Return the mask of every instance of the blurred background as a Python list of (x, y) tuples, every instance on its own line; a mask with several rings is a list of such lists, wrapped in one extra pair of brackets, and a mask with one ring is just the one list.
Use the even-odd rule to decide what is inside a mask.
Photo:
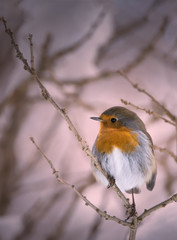
[[(29, 33), (33, 34), (35, 66), (41, 80), (58, 104), (66, 110), (81, 135), (88, 143), (91, 149), (99, 129), (99, 124), (89, 119), (93, 116), (98, 116), (109, 107), (120, 105), (125, 106), (121, 101), (123, 99), (142, 108), (151, 109), (156, 113), (168, 119), (171, 123), (165, 122), (161, 119), (148, 114), (131, 106), (126, 107), (136, 112), (145, 123), (155, 145), (155, 152), (158, 168), (158, 174), (155, 189), (151, 193), (143, 186), (141, 194), (135, 196), (138, 214), (168, 198), (177, 191), (177, 149), (177, 134), (175, 125), (177, 110), (177, 3), (173, 0), (133, 0), (111, 0), (107, 1), (95, 0), (60, 0), (56, 1), (42, 0), (0, 0), (0, 15), (5, 17), (25, 57), (30, 61), (30, 52), (28, 38)], [(47, 163), (36, 150), (29, 137), (33, 137), (46, 155), (53, 161), (54, 165), (64, 179), (77, 187), (93, 203), (110, 214), (125, 219), (125, 210), (121, 201), (111, 189), (106, 189), (101, 184), (96, 183), (91, 173), (90, 161), (82, 150), (66, 123), (51, 105), (42, 98), (38, 85), (25, 70), (17, 58), (1, 21), (0, 31), (0, 157), (0, 239), (7, 240), (31, 239), (36, 240), (75, 239), (89, 240), (126, 239), (129, 229), (113, 222), (102, 219), (67, 187), (57, 182)], [(173, 203), (164, 208), (159, 210), (144, 220), (137, 233), (137, 239), (142, 240), (151, 239), (174, 240), (177, 234), (176, 221), (177, 205)], [(142, 92), (137, 91), (126, 79), (118, 74), (117, 70), (123, 71), (132, 81), (152, 95), (157, 101), (153, 100)]]

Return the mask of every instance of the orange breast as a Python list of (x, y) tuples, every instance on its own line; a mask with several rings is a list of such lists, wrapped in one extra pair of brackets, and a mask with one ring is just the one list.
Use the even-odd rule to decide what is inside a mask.
[(134, 150), (135, 150), (138, 145), (137, 134), (135, 133), (131, 133), (131, 131), (124, 127), (118, 128), (101, 127), (100, 130), (96, 144), (97, 150), (102, 153), (103, 152), (107, 153), (107, 154), (111, 153), (114, 148), (116, 147), (125, 153), (129, 153)]

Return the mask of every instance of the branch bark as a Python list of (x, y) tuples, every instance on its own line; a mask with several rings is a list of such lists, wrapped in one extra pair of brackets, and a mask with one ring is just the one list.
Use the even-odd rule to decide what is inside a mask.
[(131, 223), (122, 220), (114, 216), (109, 215), (106, 211), (103, 211), (101, 210), (88, 200), (85, 196), (80, 193), (74, 185), (67, 182), (62, 178), (60, 177), (59, 173), (55, 168), (51, 160), (44, 154), (40, 148), (36, 143), (33, 137), (30, 137), (30, 139), (37, 149), (46, 160), (50, 166), (50, 167), (58, 182), (63, 184), (65, 185), (73, 191), (85, 202), (86, 206), (89, 206), (98, 213), (101, 217), (105, 218), (105, 220), (111, 220), (116, 222), (124, 226), (131, 226)]
[(158, 204), (147, 210), (145, 209), (143, 213), (138, 217), (138, 221), (141, 222), (144, 218), (148, 216), (155, 211), (161, 208), (165, 207), (169, 204), (175, 202), (177, 202), (177, 193), (175, 194), (168, 199)]

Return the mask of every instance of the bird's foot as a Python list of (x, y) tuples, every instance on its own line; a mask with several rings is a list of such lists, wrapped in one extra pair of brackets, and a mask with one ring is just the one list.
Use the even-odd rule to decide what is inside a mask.
[(135, 204), (134, 203), (130, 205), (130, 206), (126, 211), (126, 215), (128, 215), (128, 217), (124, 220), (126, 221), (130, 219), (131, 217), (136, 216), (137, 216), (137, 213)]
[(112, 187), (115, 183), (115, 179), (111, 176), (108, 176), (108, 179), (109, 183), (107, 187), (108, 188)]

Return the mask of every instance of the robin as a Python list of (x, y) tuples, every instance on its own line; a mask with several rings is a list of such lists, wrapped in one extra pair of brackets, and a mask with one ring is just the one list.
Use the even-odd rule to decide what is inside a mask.
[(116, 106), (106, 110), (98, 117), (91, 117), (91, 119), (96, 120), (100, 122), (100, 130), (93, 146), (92, 152), (97, 158), (105, 172), (107, 173), (108, 179), (95, 167), (94, 163), (92, 163), (93, 171), (96, 179), (108, 187), (109, 187), (115, 183), (122, 192), (133, 193), (140, 193), (140, 187), (145, 183), (148, 190), (152, 190), (154, 188), (156, 177), (156, 164), (154, 156), (153, 145), (152, 139), (148, 132), (147, 132), (144, 124), (137, 114), (123, 107)]

